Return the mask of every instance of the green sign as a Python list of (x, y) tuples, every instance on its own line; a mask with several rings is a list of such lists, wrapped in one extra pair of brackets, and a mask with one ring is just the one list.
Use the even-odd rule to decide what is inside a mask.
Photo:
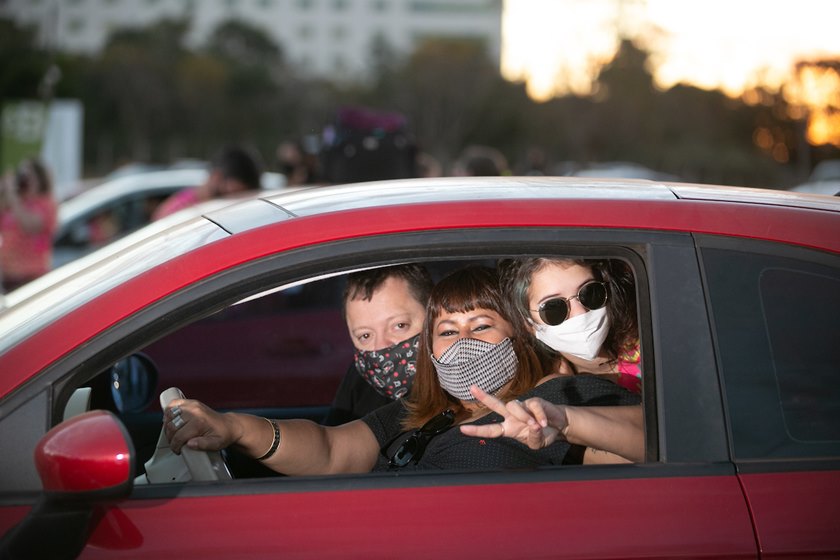
[(2, 125), (0, 132), (0, 173), (16, 167), (23, 159), (40, 156), (47, 122), (48, 112), (47, 104), (39, 101), (19, 101), (4, 104), (1, 109)]

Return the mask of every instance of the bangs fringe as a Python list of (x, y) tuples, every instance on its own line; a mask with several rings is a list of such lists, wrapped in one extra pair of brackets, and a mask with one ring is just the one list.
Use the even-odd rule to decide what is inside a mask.
[(438, 317), (444, 313), (451, 313), (468, 312), (477, 309), (489, 309), (504, 315), (504, 311), (500, 306), (500, 288), (497, 275), (494, 270), (483, 267), (469, 267), (442, 280), (435, 288), (429, 306), (430, 317)]

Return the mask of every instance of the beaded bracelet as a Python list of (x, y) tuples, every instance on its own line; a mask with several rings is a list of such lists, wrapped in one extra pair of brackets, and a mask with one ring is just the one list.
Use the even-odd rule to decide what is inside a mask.
[(266, 453), (256, 459), (261, 461), (269, 458), (275, 453), (279, 446), (281, 440), (279, 427), (277, 421), (264, 418), (272, 427), (274, 434), (273, 441), (270, 447)]

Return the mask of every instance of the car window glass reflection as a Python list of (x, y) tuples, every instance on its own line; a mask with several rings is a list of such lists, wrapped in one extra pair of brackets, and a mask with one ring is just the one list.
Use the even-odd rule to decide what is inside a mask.
[(161, 390), (174, 385), (210, 404), (228, 408), (292, 408), (329, 405), (352, 349), (346, 335), (340, 304), (342, 278), (331, 278), (272, 293), (263, 297), (232, 306), (170, 334), (144, 349), (159, 368)]
[(833, 456), (840, 452), (840, 355), (838, 351), (840, 344), (840, 269), (804, 260), (718, 249), (705, 249), (703, 253), (717, 333), (717, 340), (729, 409), (735, 454), (738, 459), (762, 459)]

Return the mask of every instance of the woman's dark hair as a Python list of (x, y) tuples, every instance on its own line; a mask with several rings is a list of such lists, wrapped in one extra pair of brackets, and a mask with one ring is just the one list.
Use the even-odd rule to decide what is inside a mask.
[[(635, 281), (631, 267), (620, 259), (603, 259), (593, 260), (550, 257), (537, 257), (524, 259), (507, 259), (499, 263), (504, 289), (508, 293), (520, 319), (527, 322), (530, 318), (529, 303), (529, 292), (533, 275), (547, 266), (553, 264), (580, 265), (591, 269), (596, 280), (606, 282), (608, 291), (607, 312), (611, 324), (604, 346), (610, 359), (616, 360), (624, 348), (639, 338)], [(546, 354), (553, 360), (557, 358), (557, 353), (538, 341), (541, 353)]]
[(23, 176), (24, 170), (27, 166), (30, 167), (36, 178), (38, 183), (38, 193), (42, 195), (51, 194), (52, 192), (52, 183), (50, 175), (45, 165), (39, 160), (35, 158), (29, 158), (20, 163), (18, 170), (18, 175), (19, 177)]
[(432, 338), (435, 322), (442, 314), (486, 309), (494, 311), (513, 326), (512, 344), (518, 360), (517, 372), (508, 388), (497, 396), (503, 400), (515, 398), (533, 388), (543, 376), (543, 371), (527, 332), (522, 332), (518, 329), (513, 310), (501, 289), (498, 272), (488, 267), (471, 265), (456, 271), (442, 279), (433, 289), (426, 310), (426, 317), (421, 336), (416, 366), (417, 371), (411, 393), (405, 402), (410, 413), (403, 425), (408, 429), (420, 427), (430, 418), (447, 408), (452, 408), (457, 414), (463, 410), (460, 401), (445, 391), (441, 386), (431, 359), (432, 347)]

